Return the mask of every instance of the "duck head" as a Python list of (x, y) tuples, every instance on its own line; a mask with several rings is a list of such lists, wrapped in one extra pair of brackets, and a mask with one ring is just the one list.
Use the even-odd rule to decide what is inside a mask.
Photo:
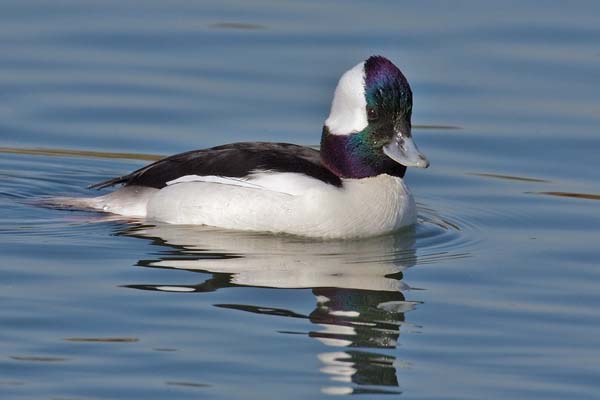
[(407, 167), (427, 168), (429, 163), (425, 156), (421, 154), (413, 140), (411, 132), (412, 92), (407, 80), (399, 69), (389, 60), (380, 56), (373, 56), (344, 73), (338, 82), (332, 103), (330, 115), (325, 122), (321, 142), (321, 157), (325, 166), (342, 178), (364, 178), (384, 174), (403, 177)]

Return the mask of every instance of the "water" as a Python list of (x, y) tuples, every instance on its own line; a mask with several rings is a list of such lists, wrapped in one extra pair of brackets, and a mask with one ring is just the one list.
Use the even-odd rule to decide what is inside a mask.
[[(353, 393), (369, 399), (391, 394), (413, 399), (593, 399), (600, 390), (600, 277), (599, 140), (600, 112), (600, 6), (594, 2), (501, 2), (422, 2), (404, 5), (394, 2), (137, 2), (40, 2), (27, 0), (0, 3), (0, 327), (0, 396), (7, 399), (327, 398)], [(316, 145), (338, 75), (360, 60), (375, 53), (385, 54), (402, 68), (414, 88), (414, 137), (433, 165), (429, 170), (410, 170), (407, 179), (419, 205), (420, 222), (414, 230), (369, 240), (324, 242), (297, 238), (123, 221), (93, 213), (44, 209), (31, 200), (58, 195), (89, 195), (88, 184), (135, 169), (159, 155), (243, 140), (274, 140)]]

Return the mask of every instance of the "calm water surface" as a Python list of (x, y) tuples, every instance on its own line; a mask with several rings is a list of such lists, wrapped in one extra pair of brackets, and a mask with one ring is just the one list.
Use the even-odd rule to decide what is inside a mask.
[[(396, 2), (257, 2), (5, 1), (0, 6), (0, 395), (4, 399), (310, 399), (357, 394), (364, 398), (451, 399), (600, 399), (600, 91), (600, 5), (595, 2), (544, 2), (421, 2), (404, 6)], [(33, 200), (56, 195), (91, 195), (85, 185), (135, 169), (159, 155), (243, 140), (274, 140), (316, 145), (339, 74), (376, 52), (388, 56), (402, 68), (413, 86), (415, 138), (433, 165), (429, 170), (409, 170), (407, 179), (419, 206), (419, 225), (394, 235), (356, 241), (325, 241), (118, 220), (105, 215), (41, 208)]]

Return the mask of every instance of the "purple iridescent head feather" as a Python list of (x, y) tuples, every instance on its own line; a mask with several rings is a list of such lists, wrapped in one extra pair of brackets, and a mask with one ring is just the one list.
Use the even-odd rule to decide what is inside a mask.
[(386, 106), (386, 108), (393, 108), (396, 110), (390, 110), (397, 112), (399, 111), (410, 114), (412, 107), (412, 92), (409, 83), (399, 68), (386, 58), (381, 56), (372, 56), (364, 62), (365, 78), (365, 92), (367, 103), (371, 106), (375, 107), (378, 102), (380, 106)]

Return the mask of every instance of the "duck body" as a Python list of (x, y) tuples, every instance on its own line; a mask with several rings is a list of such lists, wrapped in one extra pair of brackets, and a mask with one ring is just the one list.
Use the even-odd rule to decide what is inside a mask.
[[(345, 181), (343, 189), (305, 181), (306, 186), (301, 194), (294, 195), (281, 192), (212, 183), (200, 184), (196, 182), (183, 183), (161, 190), (150, 198), (147, 207), (147, 216), (152, 219), (177, 224), (200, 224), (232, 229), (285, 233), (312, 237), (337, 238), (367, 237), (380, 235), (416, 223), (415, 202), (400, 178), (384, 175), (371, 178)], [(295, 176), (282, 176), (285, 180), (296, 181)], [(364, 204), (376, 204), (376, 208), (371, 209)], [(174, 198), (178, 199), (176, 204), (171, 203)]]
[(120, 189), (102, 196), (79, 200), (76, 205), (130, 217), (141, 217), (166, 223), (207, 225), (229, 229), (285, 233), (312, 237), (339, 238), (374, 236), (390, 232), (416, 223), (416, 209), (414, 200), (403, 180), (407, 166), (427, 167), (428, 163), (415, 147), (410, 134), (410, 116), (412, 105), (412, 93), (404, 76), (388, 59), (376, 56), (345, 72), (337, 86), (330, 115), (323, 129), (320, 151), (307, 147), (292, 144), (255, 142), (237, 143), (178, 154), (158, 161), (129, 174), (92, 185), (96, 189), (123, 184)]

